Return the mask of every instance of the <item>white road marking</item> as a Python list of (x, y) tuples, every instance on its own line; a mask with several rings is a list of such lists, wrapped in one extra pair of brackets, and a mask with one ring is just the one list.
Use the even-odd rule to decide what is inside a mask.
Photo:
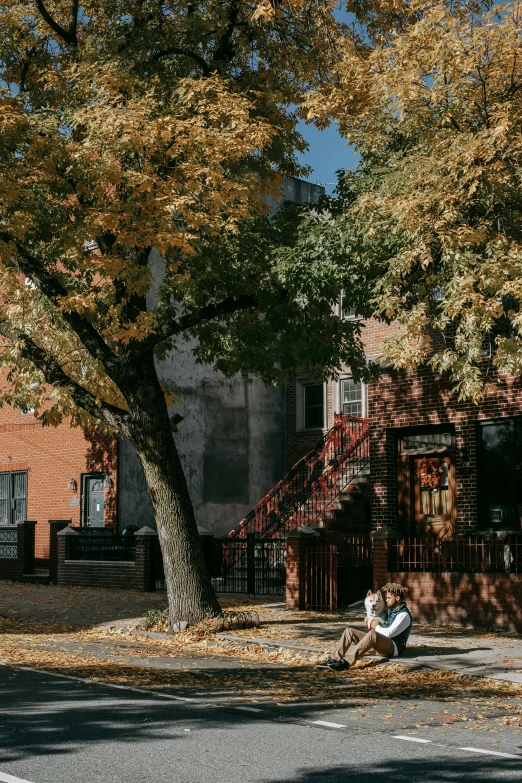
[(2, 781), (2, 783), (30, 783), (30, 781), (16, 777), (3, 773), (0, 772), (0, 781)]
[[(132, 691), (149, 696), (154, 696), (178, 701), (202, 703), (203, 700), (187, 697), (182, 697), (151, 690), (99, 681), (95, 681), (70, 675), (56, 673), (25, 666), (20, 666), (0, 659), (0, 665), (49, 676), (59, 679), (71, 680), (91, 685), (95, 685), (128, 691)], [(439, 747), (450, 749), (514, 759), (522, 759), (522, 755), (505, 753), (501, 752), (471, 747), (462, 747), (447, 745), (422, 738), (403, 735), (390, 735), (395, 739), (426, 744), (434, 744)], [(5, 774), (0, 772), (0, 783), (31, 783), (31, 782)], [(347, 725), (320, 720), (310, 722), (311, 724), (333, 728), (347, 728)], [(255, 712), (263, 712), (263, 709), (243, 706), (239, 706), (234, 709)]]
[(59, 679), (64, 678), (90, 685), (97, 685), (117, 689), (138, 692), (150, 696), (152, 695), (167, 699), (185, 702), (196, 702), (200, 701), (191, 697), (184, 697), (167, 694), (152, 690), (137, 688), (137, 687), (121, 685), (102, 681), (95, 681), (70, 675), (59, 674), (25, 666), (16, 666), (16, 668), (25, 671), (29, 671), (34, 673), (43, 674)]
[(472, 752), (502, 757), (507, 758), (518, 759), (522, 759), (522, 755), (512, 754), (495, 751), (470, 747), (460, 747), (459, 750), (467, 751)]

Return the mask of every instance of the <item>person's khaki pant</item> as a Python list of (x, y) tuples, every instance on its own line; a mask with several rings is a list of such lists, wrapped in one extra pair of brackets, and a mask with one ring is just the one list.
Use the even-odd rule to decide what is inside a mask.
[(373, 630), (371, 630), (365, 633), (348, 626), (343, 633), (339, 642), (332, 652), (332, 657), (338, 660), (346, 660), (351, 666), (361, 657), (371, 650), (384, 657), (393, 657), (394, 653), (394, 646), (391, 639)]

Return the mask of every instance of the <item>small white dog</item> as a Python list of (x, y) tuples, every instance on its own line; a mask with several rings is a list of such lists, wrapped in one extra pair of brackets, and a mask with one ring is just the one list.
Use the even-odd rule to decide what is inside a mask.
[(375, 592), (369, 590), (364, 601), (366, 612), (366, 617), (367, 627), (370, 628), (370, 623), (374, 620), (378, 620), (380, 622), (386, 618), (387, 611), (385, 602), (380, 591)]

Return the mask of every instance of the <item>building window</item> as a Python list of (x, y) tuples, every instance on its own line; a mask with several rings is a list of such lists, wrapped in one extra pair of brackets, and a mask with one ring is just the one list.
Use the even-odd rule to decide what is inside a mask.
[(505, 529), (520, 529), (522, 525), (522, 417), (515, 417), (492, 421), (479, 422), (479, 464), (480, 470), (478, 486), (480, 499), (479, 508), (481, 515), (481, 524), (482, 528)]
[(17, 471), (13, 472), (0, 473), (0, 525), (11, 525), (26, 520), (27, 510), (27, 471)]
[(346, 298), (344, 291), (341, 292), (339, 307), (340, 317), (344, 319), (354, 319), (359, 317), (355, 309), (350, 307)]
[(343, 414), (358, 417), (364, 416), (364, 388), (362, 383), (356, 382), (352, 379), (345, 379), (341, 381), (341, 408)]
[(303, 386), (304, 396), (304, 429), (322, 429), (324, 426), (324, 384), (307, 384)]
[(441, 453), (447, 450), (455, 449), (456, 445), (455, 435), (454, 430), (424, 429), (417, 431), (402, 435), (399, 439), (398, 443), (399, 453), (420, 453), (427, 454), (431, 452), (436, 453)]

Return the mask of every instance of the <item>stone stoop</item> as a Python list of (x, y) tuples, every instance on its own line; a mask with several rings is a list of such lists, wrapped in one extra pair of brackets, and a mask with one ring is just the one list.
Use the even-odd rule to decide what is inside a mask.
[(354, 477), (352, 484), (356, 486), (356, 490), (342, 492), (326, 511), (322, 520), (324, 527), (338, 532), (360, 534), (368, 533), (370, 529), (370, 469), (364, 469)]

